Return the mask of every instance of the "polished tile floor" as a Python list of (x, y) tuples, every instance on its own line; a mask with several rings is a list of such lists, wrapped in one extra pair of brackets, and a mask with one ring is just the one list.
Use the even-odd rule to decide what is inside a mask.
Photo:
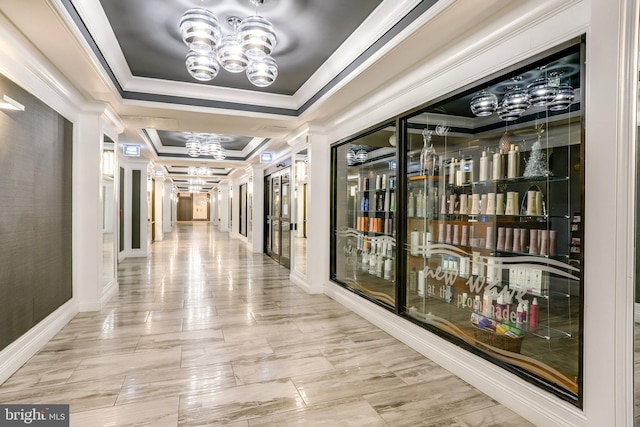
[(308, 295), (287, 280), (289, 272), (265, 256), (248, 252), (244, 244), (214, 230), (208, 223), (182, 223), (163, 241), (154, 243), (150, 259), (128, 259), (119, 266), (120, 291), (101, 312), (79, 314), (36, 355), (0, 387), (0, 403), (70, 403), (72, 426), (286, 426), (527, 426), (531, 424), (324, 295)]

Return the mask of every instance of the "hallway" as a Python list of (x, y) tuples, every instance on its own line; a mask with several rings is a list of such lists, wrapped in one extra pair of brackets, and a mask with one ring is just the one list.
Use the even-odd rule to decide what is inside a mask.
[(119, 292), (101, 312), (79, 314), (33, 358), (0, 387), (0, 403), (70, 403), (71, 426), (236, 426), (526, 426), (531, 424), (324, 295), (309, 295), (288, 281), (289, 271), (264, 256), (247, 252), (245, 244), (215, 230), (208, 222), (178, 223), (176, 230), (154, 245), (149, 259), (129, 259), (119, 265)]

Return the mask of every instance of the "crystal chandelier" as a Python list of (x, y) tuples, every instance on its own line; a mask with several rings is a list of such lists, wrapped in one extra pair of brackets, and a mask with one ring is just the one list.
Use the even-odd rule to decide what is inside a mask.
[(192, 77), (200, 81), (210, 81), (216, 77), (221, 67), (227, 71), (233, 73), (245, 72), (249, 81), (254, 85), (260, 87), (267, 87), (275, 81), (278, 75), (278, 67), (271, 55), (276, 45), (277, 41), (273, 25), (265, 18), (257, 15), (257, 7), (267, 0), (249, 0), (256, 8), (256, 14), (242, 20), (234, 15), (226, 20), (233, 30), (230, 34), (223, 36), (218, 19), (214, 13), (204, 8), (195, 8), (187, 10), (183, 15), (179, 26), (182, 39), (189, 49), (185, 62), (187, 69)]
[(219, 136), (214, 134), (202, 133), (192, 133), (187, 138), (185, 145), (187, 153), (190, 157), (209, 156), (213, 157), (216, 160), (224, 160), (227, 156), (226, 151), (221, 145)]

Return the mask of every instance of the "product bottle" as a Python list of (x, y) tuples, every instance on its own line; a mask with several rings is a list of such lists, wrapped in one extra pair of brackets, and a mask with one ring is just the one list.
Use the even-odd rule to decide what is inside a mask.
[(420, 296), (424, 296), (425, 292), (425, 276), (424, 269), (423, 271), (422, 269), (418, 271), (418, 295)]
[(482, 311), (485, 316), (490, 316), (491, 314), (491, 308), (493, 304), (493, 301), (491, 293), (489, 292), (487, 288), (485, 288), (485, 291), (483, 295), (482, 306)]
[(448, 183), (451, 185), (455, 185), (456, 169), (456, 162), (455, 158), (452, 158), (449, 165), (449, 179)]
[(419, 190), (416, 201), (416, 216), (420, 218), (424, 217), (423, 208), (423, 203), (422, 190)]
[(392, 260), (389, 258), (387, 258), (384, 262), (384, 278), (386, 279), (390, 279), (391, 277), (392, 264)]
[(415, 216), (414, 203), (414, 199), (413, 192), (410, 192), (409, 194), (408, 207), (408, 211), (407, 215), (411, 217)]
[(417, 292), (417, 272), (415, 268), (416, 267), (413, 267), (410, 273), (409, 288), (410, 292), (414, 294)]
[(417, 256), (419, 253), (419, 234), (416, 227), (415, 227), (411, 233), (410, 240), (411, 245), (410, 252), (411, 256)]
[(517, 315), (516, 320), (517, 318), (516, 322), (518, 326), (522, 325), (522, 324), (524, 320), (524, 311), (522, 303), (519, 303), (517, 307), (517, 311), (516, 313)]
[(507, 168), (507, 178), (511, 179), (516, 178), (517, 174), (517, 152), (514, 145), (510, 144), (510, 149), (508, 153)]
[(502, 321), (503, 317), (503, 312), (505, 307), (504, 298), (502, 294), (499, 294), (497, 298), (495, 310), (496, 314), (496, 320), (501, 321)]
[(492, 178), (493, 180), (497, 180), (502, 179), (504, 175), (503, 170), (502, 159), (501, 154), (498, 152), (493, 154), (492, 173)]
[(534, 298), (529, 310), (529, 327), (530, 331), (536, 331), (538, 327), (539, 323), (539, 308), (537, 298)]
[(488, 165), (489, 161), (486, 151), (484, 151), (483, 150), (481, 158), (480, 156), (479, 169), (479, 181), (488, 181), (489, 173)]

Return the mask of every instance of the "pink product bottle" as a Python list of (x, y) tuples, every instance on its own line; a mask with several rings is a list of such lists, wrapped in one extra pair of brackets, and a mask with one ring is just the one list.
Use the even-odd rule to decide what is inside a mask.
[(452, 244), (452, 224), (447, 224), (446, 227), (446, 243), (448, 244)]
[(520, 228), (520, 251), (522, 252), (526, 252), (527, 244), (527, 230), (523, 228)]
[(508, 251), (512, 251), (513, 249), (513, 229), (508, 227), (506, 228), (505, 229), (505, 239), (504, 250)]
[(455, 212), (456, 196), (455, 194), (451, 194), (449, 197), (449, 214), (454, 214)]
[(545, 256), (549, 254), (549, 234), (548, 230), (541, 230), (539, 234), (540, 246), (540, 252), (539, 250), (540, 255), (544, 255)]
[(536, 229), (531, 229), (530, 232), (529, 253), (530, 254), (538, 254), (538, 230)]
[(446, 214), (447, 212), (447, 202), (446, 195), (443, 194), (441, 197), (441, 209), (440, 213), (442, 214)]
[(485, 248), (490, 249), (494, 247), (493, 227), (492, 226), (488, 226), (486, 230), (486, 242), (485, 240), (486, 245)]
[(455, 245), (460, 245), (459, 231), (460, 227), (459, 225), (454, 225), (453, 228), (453, 237), (452, 244)]
[(445, 228), (445, 224), (443, 223), (439, 223), (438, 231), (438, 235), (437, 238), (439, 242), (444, 243), (445, 241), (445, 231), (444, 233)]
[(513, 252), (521, 252), (521, 241), (520, 237), (521, 229), (517, 228), (516, 227), (513, 231)]
[(554, 256), (557, 254), (556, 245), (557, 231), (553, 230), (549, 230), (549, 254), (550, 256)]
[(499, 227), (498, 229), (497, 238), (496, 249), (499, 250), (504, 250), (505, 248), (505, 228), (503, 227)]
[(462, 235), (460, 244), (464, 246), (468, 246), (469, 245), (468, 234), (468, 225), (462, 225)]
[(539, 308), (537, 298), (534, 298), (532, 303), (529, 309), (529, 330), (534, 332), (538, 329), (539, 323)]

